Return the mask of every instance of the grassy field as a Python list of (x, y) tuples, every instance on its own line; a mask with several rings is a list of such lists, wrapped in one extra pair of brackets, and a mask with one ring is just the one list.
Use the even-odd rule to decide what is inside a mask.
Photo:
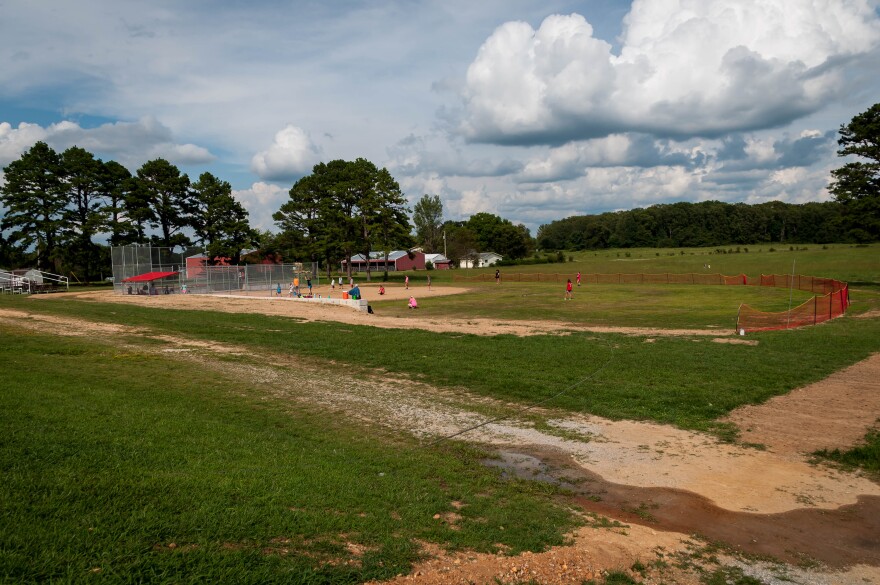
[[(207, 368), (150, 352), (118, 348), (103, 340), (68, 339), (12, 327), (0, 328), (0, 463), (4, 480), (0, 486), (0, 582), (124, 582), (351, 583), (406, 572), (418, 555), (418, 540), (477, 550), (537, 550), (559, 542), (576, 521), (546, 485), (507, 482), (479, 464), (483, 452), (446, 444), (424, 449), (413, 440), (321, 411), (270, 399), (256, 381), (251, 388)], [(823, 377), (880, 350), (880, 319), (840, 318), (817, 327), (749, 335), (758, 346), (718, 344), (705, 337), (659, 337), (647, 344), (644, 337), (601, 332), (521, 337), (431, 333), (407, 326), (411, 315), (392, 304), (375, 303), (378, 312), (400, 312), (401, 328), (391, 330), (245, 314), (158, 310), (136, 305), (90, 303), (59, 297), (38, 300), (0, 296), (0, 308), (21, 309), (141, 328), (187, 338), (233, 344), (254, 352), (299, 356), (317, 366), (365, 377), (383, 372), (525, 405), (555, 396), (547, 407), (624, 419), (651, 420), (731, 435), (716, 419), (739, 405), (761, 401)], [(748, 287), (589, 287), (564, 304), (561, 289), (548, 285), (497, 286), (492, 283), (473, 286), (469, 295), (430, 298), (420, 316), (555, 320), (559, 322), (729, 330), (740, 301), (767, 310), (785, 310), (789, 291)], [(854, 314), (880, 308), (878, 261), (869, 259), (865, 248), (811, 246), (809, 250), (711, 255), (696, 251), (644, 259), (669, 272), (686, 272), (717, 258), (739, 262), (724, 273), (786, 272), (760, 268), (758, 260), (784, 257), (778, 264), (814, 257), (801, 272), (856, 281)], [(565, 266), (587, 272), (600, 261), (584, 253)], [(463, 516), (454, 527), (433, 517), (454, 512)], [(603, 255), (605, 265), (619, 265), (614, 252)], [(132, 331), (130, 342), (156, 343)], [(516, 270), (555, 270), (553, 265)]]
[[(626, 285), (592, 285), (574, 286), (572, 302), (563, 302), (565, 288), (563, 283), (507, 283), (497, 286), (493, 283), (464, 283), (470, 290), (469, 294), (433, 297), (428, 293), (416, 291), (422, 316), (522, 320), (534, 319), (604, 326), (714, 329), (727, 332), (734, 331), (739, 307), (743, 303), (765, 311), (786, 311), (789, 305), (789, 290), (766, 287), (670, 285), (656, 286)], [(377, 301), (371, 298), (370, 303), (378, 313), (405, 318), (409, 316), (407, 306), (399, 301)], [(813, 294), (793, 290), (793, 307), (811, 298)]]
[[(290, 409), (194, 365), (92, 342), (29, 334), (12, 328), (0, 329), (0, 449), (2, 530), (0, 534), (0, 583), (88, 582), (353, 583), (405, 573), (419, 554), (416, 540), (442, 543), (444, 547), (492, 551), (501, 547), (514, 552), (557, 544), (577, 520), (551, 498), (553, 490), (546, 485), (506, 481), (477, 462), (484, 454), (448, 444), (424, 450), (406, 437), (394, 436), (316, 411)], [(454, 526), (433, 517), (450, 513), (462, 515)]]
[[(842, 244), (789, 246), (762, 244), (758, 245), (725, 247), (720, 254), (721, 248), (653, 249), (638, 248), (623, 250), (614, 250), (570, 252), (565, 254), (566, 262), (562, 263), (500, 267), (501, 273), (532, 272), (570, 274), (572, 279), (577, 272), (609, 274), (622, 273), (718, 273), (728, 275), (746, 274), (751, 278), (757, 278), (762, 274), (798, 274), (840, 279), (857, 286), (867, 283), (880, 286), (880, 244), (858, 246)], [(456, 271), (434, 270), (431, 274), (433, 282), (450, 282)], [(411, 283), (423, 283), (426, 273), (410, 275)], [(463, 271), (469, 273), (494, 273), (494, 268)], [(402, 281), (403, 275), (390, 274), (391, 279)], [(381, 273), (373, 276), (381, 279)]]

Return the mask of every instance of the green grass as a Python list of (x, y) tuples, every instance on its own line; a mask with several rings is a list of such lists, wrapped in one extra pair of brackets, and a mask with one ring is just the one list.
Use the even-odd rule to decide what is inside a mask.
[[(666, 249), (640, 248), (625, 250), (588, 251), (567, 253), (566, 257), (573, 256), (575, 261), (558, 264), (540, 265), (542, 272), (567, 272), (574, 275), (579, 270), (584, 273), (702, 273), (706, 272), (730, 275), (745, 274), (754, 279), (763, 274), (791, 274), (793, 270), (796, 274), (839, 279), (853, 284), (880, 283), (880, 264), (877, 259), (880, 252), (880, 244), (861, 246), (842, 244), (817, 245), (813, 244), (788, 245), (772, 244), (760, 244), (744, 246), (727, 246), (722, 249), (728, 253), (716, 253), (723, 248), (684, 248)], [(525, 271), (525, 267), (504, 267), (501, 271), (514, 272)], [(704, 268), (705, 264), (711, 265), (709, 269)]]
[[(278, 404), (196, 365), (81, 340), (64, 339), (6, 328), (0, 331), (0, 448), (2, 531), (0, 535), (0, 581), (11, 583), (110, 581), (119, 582), (351, 583), (389, 577), (408, 570), (418, 554), (417, 539), (438, 542), (450, 547), (490, 551), (501, 545), (514, 552), (562, 543), (562, 534), (576, 521), (553, 501), (550, 486), (500, 480), (498, 475), (477, 463), (485, 454), (444, 444), (442, 449), (423, 449), (404, 437), (395, 437), (317, 412)], [(453, 501), (463, 503), (456, 530), (432, 516), (453, 511)], [(347, 545), (358, 545), (363, 554), (354, 554)]]
[[(0, 581), (13, 583), (106, 581), (284, 583), (353, 583), (405, 573), (417, 557), (419, 539), (477, 551), (538, 549), (558, 543), (576, 520), (556, 504), (549, 486), (504, 480), (478, 463), (486, 454), (446, 443), (425, 450), (414, 441), (318, 410), (276, 402), (261, 391), (188, 362), (112, 347), (113, 340), (64, 339), (10, 327), (0, 330), (0, 514)], [(749, 335), (758, 346), (718, 344), (705, 337), (656, 337), (580, 333), (521, 337), (431, 333), (410, 327), (411, 314), (391, 303), (375, 303), (378, 312), (400, 316), (401, 329), (383, 329), (255, 315), (165, 310), (127, 304), (83, 302), (59, 296), (35, 300), (4, 295), (0, 307), (130, 326), (129, 342), (158, 344), (134, 329), (240, 346), (256, 355), (281, 354), (362, 376), (387, 374), (455, 388), (521, 405), (548, 399), (547, 406), (621, 419), (642, 419), (731, 434), (715, 421), (737, 406), (761, 401), (814, 381), (880, 350), (880, 319), (840, 318), (816, 327)], [(788, 290), (745, 287), (580, 287), (573, 302), (562, 303), (562, 288), (538, 284), (499, 286), (475, 285), (467, 296), (425, 297), (421, 318), (545, 319), (586, 324), (731, 330), (740, 301), (768, 311), (788, 308)], [(853, 315), (880, 307), (877, 248), (812, 247), (808, 250), (722, 254), (652, 251), (578, 253), (576, 262), (505, 270), (612, 272), (638, 265), (643, 272), (688, 272), (708, 263), (725, 274), (787, 273), (794, 259), (799, 273), (861, 282), (853, 292)], [(869, 436), (866, 450), (841, 455), (866, 468), (878, 460), (876, 433)], [(464, 503), (456, 530), (432, 516), (454, 511), (453, 502)], [(450, 276), (434, 270), (435, 283)], [(795, 303), (807, 296), (795, 291)]]
[[(812, 244), (787, 245), (775, 244), (754, 244), (743, 246), (730, 246), (715, 248), (673, 248), (669, 249), (637, 248), (623, 250), (571, 251), (565, 253), (566, 261), (570, 256), (575, 260), (561, 263), (499, 267), (502, 273), (532, 272), (569, 274), (572, 278), (579, 271), (585, 274), (646, 273), (719, 273), (727, 275), (745, 274), (756, 279), (762, 274), (791, 274), (793, 269), (797, 274), (838, 279), (857, 285), (868, 283), (880, 284), (880, 265), (877, 260), (880, 250), (880, 244), (863, 245), (837, 244), (820, 245)], [(494, 274), (495, 267), (479, 269), (441, 270), (389, 273), (389, 282), (402, 283), (405, 276), (409, 274), (411, 286), (423, 286), (429, 273), (433, 283), (452, 283), (454, 275), (469, 276), (480, 274)], [(373, 272), (372, 281), (383, 281), (382, 272)], [(359, 281), (365, 281), (365, 274), (359, 274)]]
[[(574, 288), (572, 301), (564, 301), (564, 285), (557, 283), (507, 283), (497, 287), (494, 283), (466, 283), (470, 290), (467, 294), (432, 297), (429, 293), (420, 293), (420, 317), (445, 317), (520, 320), (540, 319), (598, 326), (614, 326), (713, 329), (729, 332), (735, 329), (739, 305), (744, 303), (764, 311), (786, 311), (789, 306), (789, 290), (768, 287), (669, 285), (646, 286), (638, 285), (584, 285)], [(370, 298), (370, 303), (378, 314), (408, 319), (414, 317), (402, 301), (380, 301)], [(814, 296), (803, 291), (793, 291), (793, 306), (799, 305)]]
[(876, 477), (880, 477), (880, 430), (873, 430), (867, 434), (863, 443), (849, 450), (843, 451), (839, 449), (818, 451), (814, 454), (819, 457), (833, 461), (847, 468), (854, 469), (861, 469)]
[(101, 304), (59, 299), (32, 301), (8, 298), (0, 302), (11, 307), (26, 302), (28, 309), (153, 329), (160, 332), (239, 345), (252, 350), (298, 355), (329, 364), (345, 364), (351, 371), (388, 372), (442, 386), (465, 388), (471, 392), (526, 404), (557, 396), (546, 405), (618, 419), (652, 420), (694, 429), (717, 429), (715, 420), (741, 404), (757, 403), (819, 379), (880, 350), (880, 320), (845, 317), (814, 327), (749, 335), (757, 346), (714, 343), (705, 337), (658, 337), (650, 344), (641, 336), (581, 333), (519, 337), (508, 335), (491, 337), (453, 333), (438, 334), (416, 329), (383, 329), (246, 314), (217, 314), (201, 311), (161, 310), (126, 304)]

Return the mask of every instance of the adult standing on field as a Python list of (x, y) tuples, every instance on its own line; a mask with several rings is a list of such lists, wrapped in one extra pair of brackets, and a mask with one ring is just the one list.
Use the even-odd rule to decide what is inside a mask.
[(427, 276), (427, 287), (430, 292), (431, 289), (431, 277), (429, 273)]
[(501, 275), (500, 274), (500, 270), (496, 268), (495, 275), (496, 284), (500, 284)]
[(567, 300), (571, 300), (572, 298), (572, 283), (571, 279), (568, 279), (567, 282), (566, 287), (566, 291), (564, 299)]

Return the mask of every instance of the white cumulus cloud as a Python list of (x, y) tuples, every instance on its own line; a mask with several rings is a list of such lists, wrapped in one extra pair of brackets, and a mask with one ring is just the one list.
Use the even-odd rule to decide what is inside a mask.
[(38, 141), (44, 141), (59, 153), (74, 145), (85, 149), (102, 158), (114, 160), (130, 168), (137, 168), (149, 160), (162, 157), (174, 164), (185, 165), (209, 163), (215, 158), (208, 149), (191, 143), (181, 144), (175, 141), (172, 131), (154, 118), (148, 117), (134, 122), (106, 123), (94, 128), (84, 128), (72, 121), (63, 121), (44, 127), (36, 124), (22, 123), (15, 127), (5, 122), (0, 123), (0, 162), (4, 165), (16, 159)]
[(233, 190), (233, 196), (248, 210), (250, 225), (256, 229), (278, 231), (271, 216), (279, 210), (282, 204), (289, 199), (289, 189), (270, 183), (260, 181), (252, 184), (249, 188), (240, 190)]
[(254, 155), (251, 164), (251, 170), (264, 180), (292, 180), (307, 174), (319, 160), (321, 151), (304, 130), (292, 125), (288, 125), (276, 133), (273, 144), (269, 148)]
[(561, 144), (570, 141), (632, 131), (664, 136), (718, 136), (728, 132), (777, 127), (817, 111), (837, 96), (849, 60), (876, 52), (880, 43), (880, 20), (871, 0), (816, 0), (797, 2), (782, 0), (635, 0), (626, 18), (619, 53), (614, 55), (611, 45), (594, 37), (592, 25), (579, 14), (549, 16), (536, 31), (527, 22), (505, 22), (485, 41), (467, 72), (463, 108), (457, 130), (470, 141), (504, 144)]

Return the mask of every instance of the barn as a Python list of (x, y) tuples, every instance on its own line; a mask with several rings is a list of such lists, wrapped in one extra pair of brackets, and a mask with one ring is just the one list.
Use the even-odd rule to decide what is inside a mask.
[[(388, 271), (425, 270), (425, 254), (419, 251), (396, 250), (388, 253)], [(366, 272), (368, 264), (371, 272), (380, 272), (385, 270), (385, 253), (381, 251), (374, 251), (369, 253), (369, 260), (362, 254), (356, 254), (348, 260), (343, 260), (341, 264), (341, 271), (346, 273), (350, 261), (352, 272)]]

